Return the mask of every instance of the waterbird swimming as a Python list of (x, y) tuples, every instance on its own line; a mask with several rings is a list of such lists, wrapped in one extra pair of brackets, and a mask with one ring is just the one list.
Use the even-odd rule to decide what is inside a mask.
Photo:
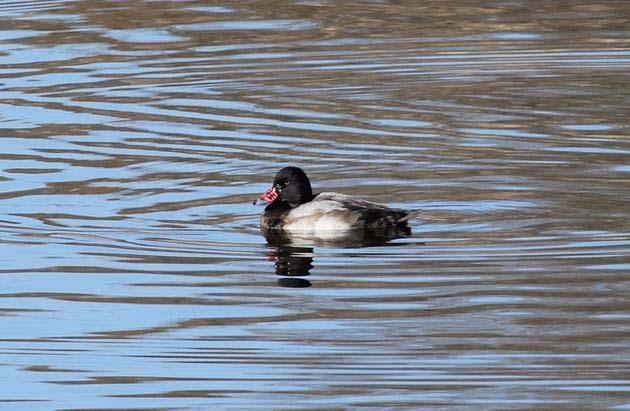
[(409, 211), (398, 208), (391, 208), (385, 205), (356, 198), (346, 194), (331, 192), (325, 192), (314, 194), (309, 179), (303, 170), (297, 167), (285, 167), (276, 173), (271, 187), (254, 202), (254, 204), (263, 203), (267, 205), (260, 219), (262, 231), (281, 230), (293, 233), (320, 235), (330, 235), (336, 233), (360, 230), (390, 237), (396, 236), (409, 231), (407, 223), (410, 216)]

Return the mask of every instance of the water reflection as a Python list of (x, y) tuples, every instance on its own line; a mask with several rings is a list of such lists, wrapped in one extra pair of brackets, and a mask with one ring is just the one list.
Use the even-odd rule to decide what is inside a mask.
[(310, 270), (314, 267), (313, 262), (316, 255), (314, 247), (323, 247), (352, 248), (401, 245), (390, 242), (395, 239), (411, 236), (411, 230), (408, 226), (403, 228), (393, 228), (387, 231), (376, 232), (367, 232), (363, 230), (357, 230), (340, 233), (331, 233), (326, 237), (300, 235), (278, 230), (261, 230), (267, 241), (267, 246), (271, 248), (268, 253), (269, 259), (274, 262), (275, 272), (278, 276), (289, 277), (278, 279), (278, 284), (283, 287), (298, 288), (310, 287), (312, 282), (301, 277), (310, 276)]
[(273, 246), (269, 253), (270, 259), (274, 262), (275, 272), (278, 275), (284, 277), (277, 280), (280, 286), (292, 288), (302, 288), (309, 287), (313, 284), (309, 280), (302, 278), (310, 275), (310, 271), (313, 267), (314, 251), (313, 247), (297, 247), (289, 245), (281, 245), (277, 246)]

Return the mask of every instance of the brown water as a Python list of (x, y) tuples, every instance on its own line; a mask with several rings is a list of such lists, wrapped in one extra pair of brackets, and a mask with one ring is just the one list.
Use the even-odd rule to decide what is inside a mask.
[[(499, 2), (376, 1), (372, 2), (286, 1), (255, 2), (66, 0), (0, 1), (0, 387), (0, 408), (21, 410), (120, 409), (567, 409), (630, 409), (630, 8), (627, 1)], [(379, 245), (268, 245), (257, 229), (260, 211), (250, 201), (267, 187), (275, 171), (288, 164), (304, 166), (318, 189), (329, 189), (423, 212), (410, 237)]]

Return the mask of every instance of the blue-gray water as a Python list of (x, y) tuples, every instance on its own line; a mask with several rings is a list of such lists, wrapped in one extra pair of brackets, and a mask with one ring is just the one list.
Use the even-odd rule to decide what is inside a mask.
[[(254, 2), (67, 0), (25, 1), (0, 1), (0, 406), (1, 410), (192, 409), (475, 409), (630, 409), (630, 14), (626, 1), (516, 2), (373, 1), (369, 2), (288, 1)], [(276, 170), (289, 164), (305, 167), (317, 189), (335, 190), (400, 207), (423, 210), (409, 237), (370, 247), (359, 244), (269, 245), (257, 229), (260, 210), (250, 202), (268, 187)]]

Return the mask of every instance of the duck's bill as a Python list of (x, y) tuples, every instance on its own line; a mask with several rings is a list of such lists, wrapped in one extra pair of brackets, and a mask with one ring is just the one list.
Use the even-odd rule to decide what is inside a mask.
[(271, 188), (266, 191), (266, 192), (253, 202), (254, 205), (271, 203), (277, 199), (278, 195), (277, 191), (275, 187), (271, 187)]

